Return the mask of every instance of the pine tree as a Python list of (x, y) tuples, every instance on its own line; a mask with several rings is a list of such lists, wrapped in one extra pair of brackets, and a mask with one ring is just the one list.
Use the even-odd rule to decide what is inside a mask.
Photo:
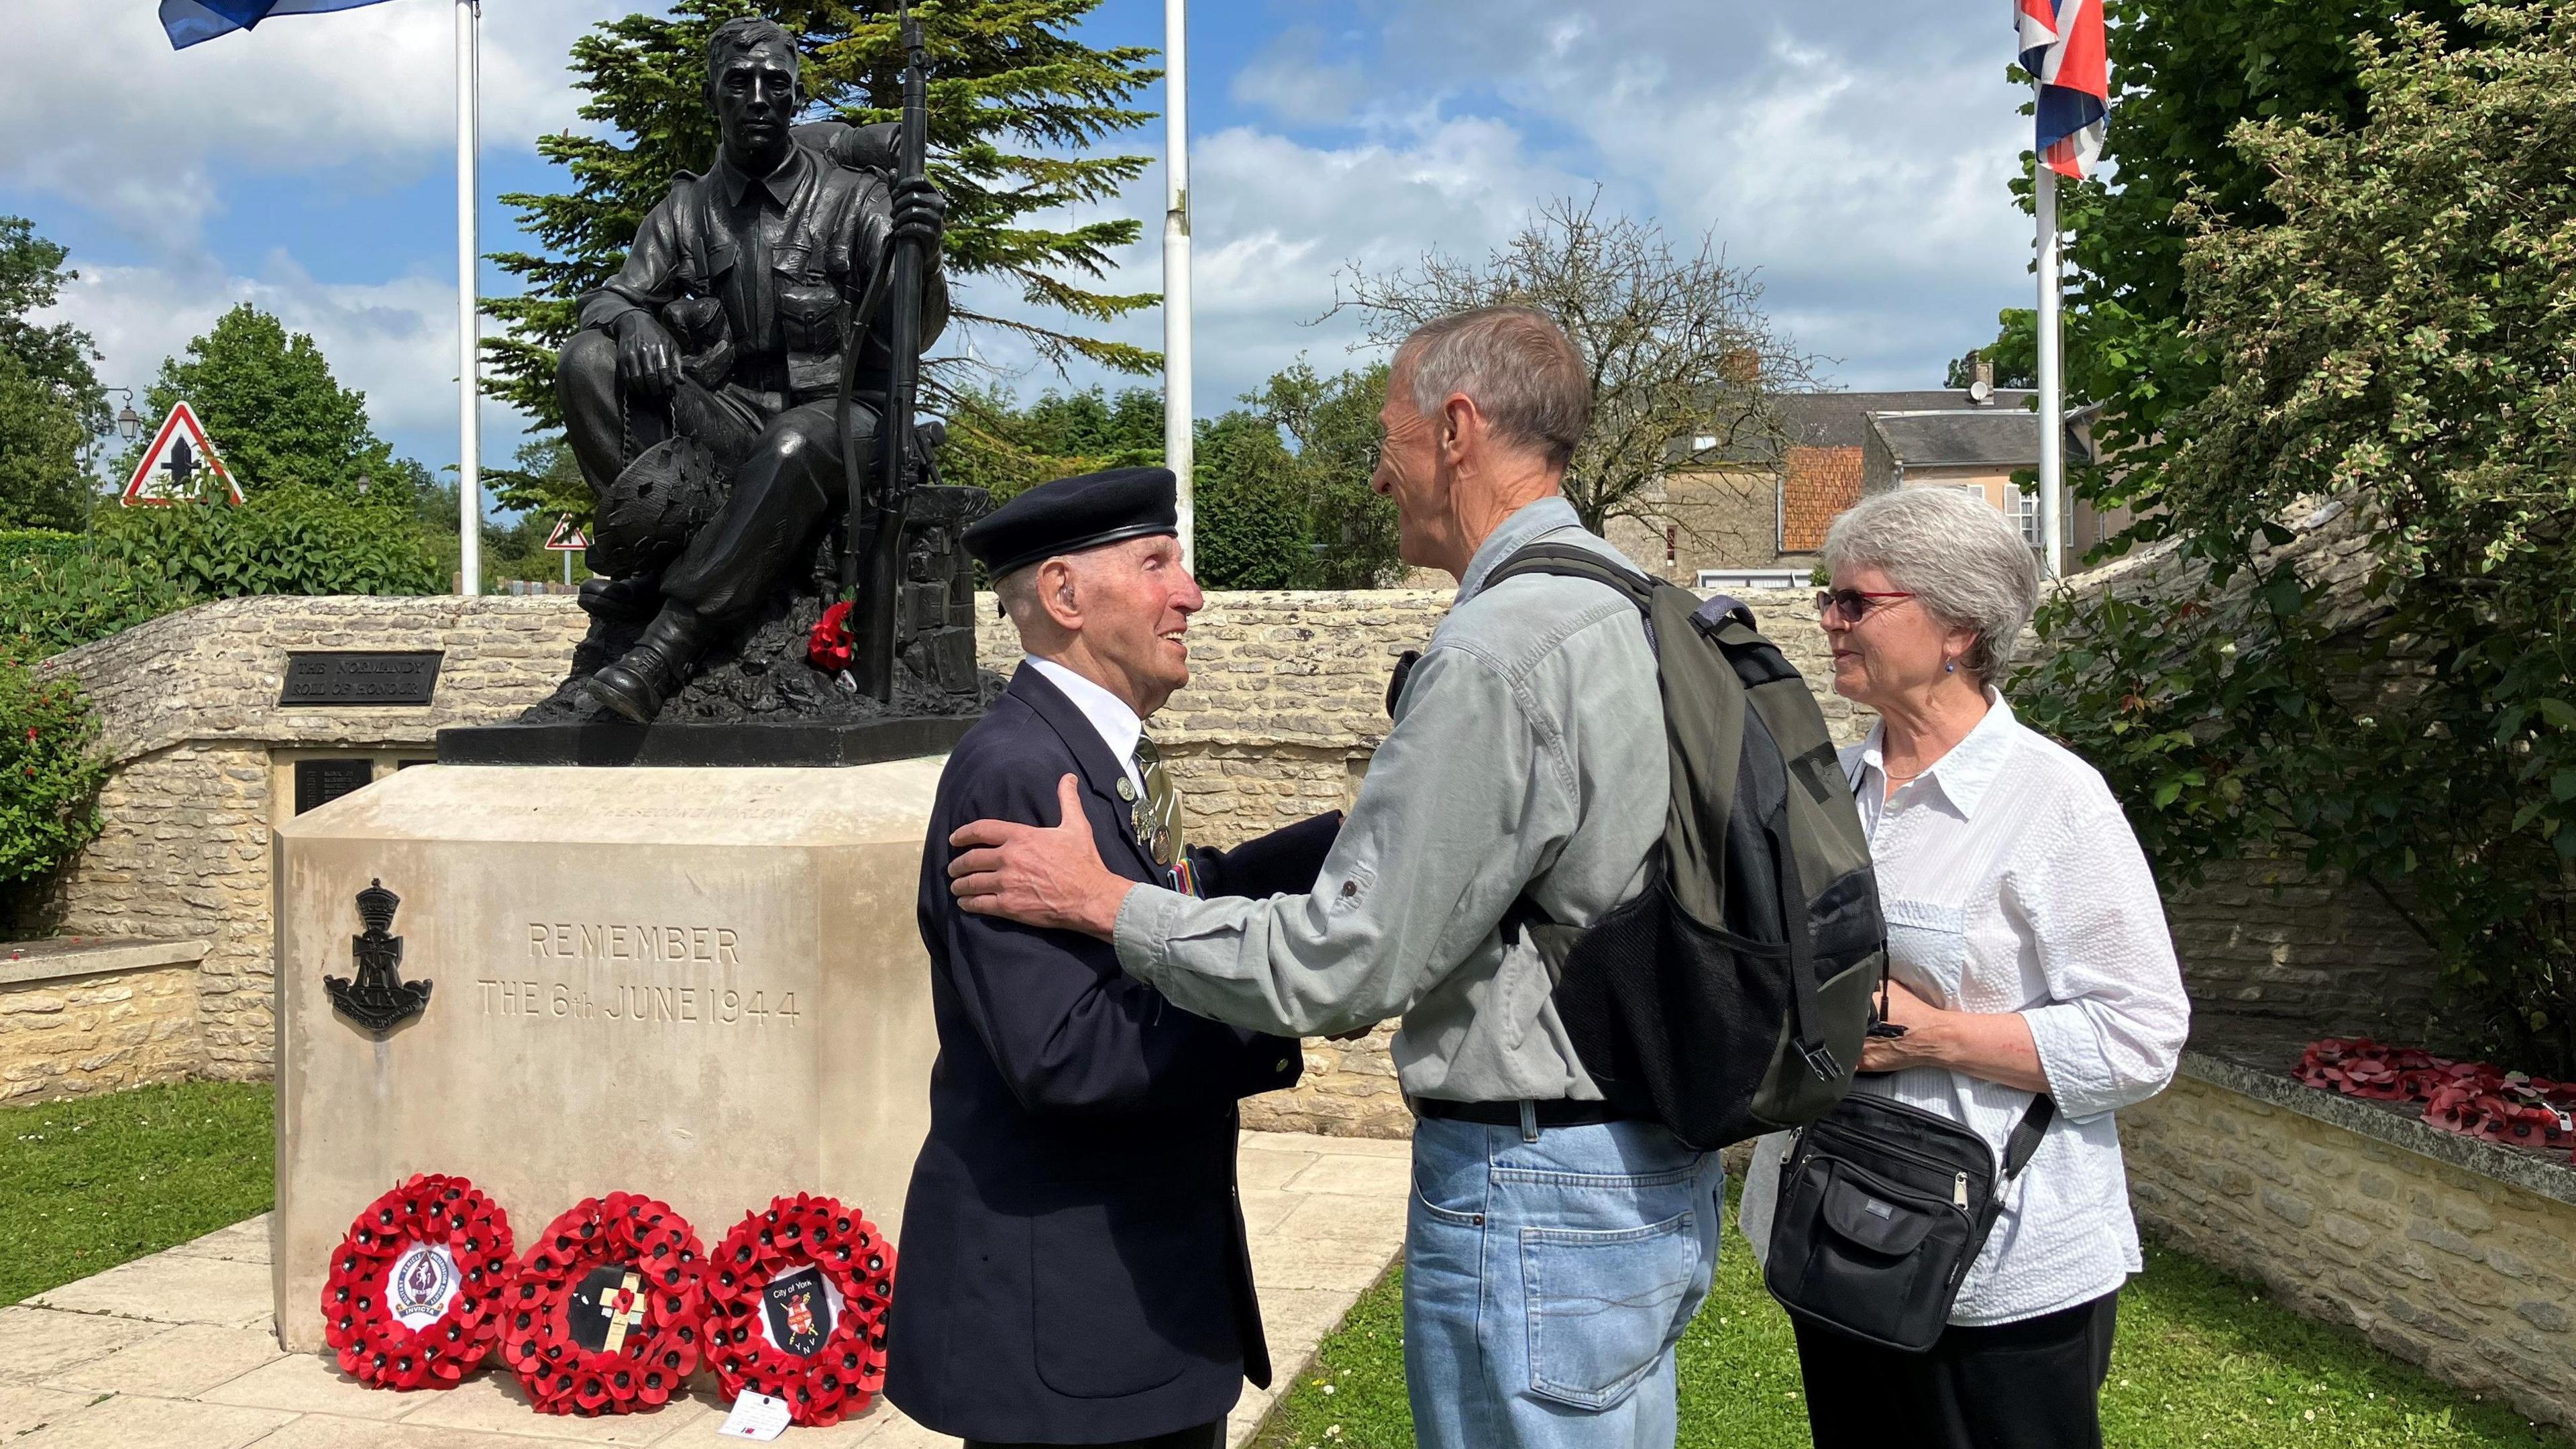
[[(1112, 294), (1085, 285), (1105, 276), (1112, 251), (1139, 238), (1133, 219), (1091, 221), (1058, 229), (1036, 224), (1041, 213), (1111, 198), (1146, 169), (1148, 156), (1075, 154), (1151, 118), (1127, 104), (1155, 77), (1150, 48), (1089, 48), (1068, 33), (1100, 0), (933, 0), (918, 7), (932, 59), (929, 105), (932, 175), (951, 201), (944, 259), (953, 280), (988, 279), (1017, 288), (1023, 299), (1070, 315), (1070, 327), (1052, 328), (974, 310), (972, 285), (952, 297), (952, 322), (941, 351), (959, 352), (961, 332), (988, 328), (1017, 336), (1057, 366), (1077, 357), (1114, 370), (1140, 374), (1160, 365), (1157, 354), (1078, 331), (1156, 304), (1158, 294)], [(539, 139), (539, 152), (571, 173), (569, 193), (504, 195), (545, 252), (497, 254), (495, 262), (527, 283), (521, 297), (486, 299), (486, 311), (510, 324), (510, 336), (488, 341), (494, 392), (549, 428), (561, 425), (553, 384), (554, 353), (574, 329), (578, 297), (610, 279), (647, 212), (679, 171), (700, 171), (713, 160), (718, 135), (703, 98), (706, 40), (721, 21), (743, 15), (771, 16), (800, 38), (809, 119), (894, 120), (900, 101), (900, 46), (893, 18), (854, 5), (806, 0), (680, 0), (668, 18), (637, 14), (603, 24), (574, 44), (571, 65), (589, 98), (579, 114), (606, 134), (561, 133)], [(956, 391), (957, 364), (933, 361), (928, 382), (935, 393)]]
[[(167, 358), (147, 395), (143, 410), (157, 423), (178, 401), (187, 401), (205, 428), (218, 454), (246, 495), (300, 487), (356, 499), (362, 480), (387, 482), (379, 501), (409, 507), (410, 482), (394, 461), (390, 446), (373, 433), (362, 392), (341, 387), (311, 335), (287, 332), (278, 318), (245, 301), (220, 318), (209, 332), (188, 342), (185, 359)], [(119, 466), (120, 476), (139, 464), (147, 439), (138, 439)]]

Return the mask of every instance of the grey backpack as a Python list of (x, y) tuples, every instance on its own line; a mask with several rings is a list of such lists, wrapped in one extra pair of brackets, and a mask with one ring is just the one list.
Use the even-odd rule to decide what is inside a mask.
[(1672, 783), (1667, 819), (1644, 892), (1582, 929), (1551, 923), (1525, 894), (1506, 918), (1506, 932), (1527, 931), (1555, 975), (1552, 999), (1583, 1066), (1611, 1103), (1630, 1115), (1658, 1120), (1691, 1147), (1708, 1150), (1819, 1119), (1848, 1092), (1885, 960), (1884, 930), (1866, 838), (1822, 715), (1806, 683), (1735, 599), (1707, 601), (1573, 546), (1537, 544), (1506, 559), (1491, 581), (1537, 572), (1592, 580), (1620, 592), (1639, 608), (1658, 664)]

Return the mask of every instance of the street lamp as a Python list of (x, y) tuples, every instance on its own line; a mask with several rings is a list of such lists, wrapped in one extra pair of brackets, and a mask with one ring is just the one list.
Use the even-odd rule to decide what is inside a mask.
[(132, 406), (133, 392), (130, 388), (112, 387), (103, 389), (102, 393), (121, 393), (125, 401), (115, 418), (116, 428), (122, 438), (130, 442), (138, 437), (146, 421)]

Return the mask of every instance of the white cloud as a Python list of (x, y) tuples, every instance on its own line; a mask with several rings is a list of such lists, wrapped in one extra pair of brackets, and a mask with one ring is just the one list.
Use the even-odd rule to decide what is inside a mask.
[[(72, 319), (92, 334), (104, 358), (96, 369), (102, 381), (143, 391), (157, 375), (162, 358), (183, 355), (187, 341), (208, 331), (222, 314), (244, 301), (278, 316), (288, 332), (312, 334), (342, 386), (364, 391), (375, 431), (403, 445), (417, 439), (448, 441), (444, 448), (422, 450), (427, 457), (452, 460), (456, 425), (454, 283), (442, 277), (402, 277), (375, 284), (320, 283), (281, 253), (257, 276), (228, 275), (213, 267), (89, 266), (66, 288), (54, 315)], [(515, 444), (519, 421), (511, 410), (487, 400), (482, 409), (484, 457), (503, 460)]]
[(1349, 115), (1361, 94), (1363, 69), (1357, 58), (1325, 59), (1326, 39), (1322, 31), (1310, 26), (1297, 26), (1280, 33), (1260, 54), (1235, 74), (1230, 86), (1231, 96), (1240, 103), (1261, 108), (1291, 125), (1339, 122)]
[[(454, 141), (454, 9), (449, 0), (401, 0), (337, 14), (280, 17), (256, 29), (173, 52), (150, 4), (138, 0), (10, 0), (10, 75), (0, 90), (0, 133), (12, 141), (0, 154), (0, 182), (53, 191), (98, 208), (138, 239), (176, 255), (194, 250), (203, 221), (221, 201), (209, 183), (210, 163), (251, 174), (366, 168), (375, 184), (394, 184), (452, 164)], [(573, 122), (575, 102), (563, 64), (573, 37), (601, 16), (600, 7), (577, 0), (515, 0), (485, 8), (480, 47), (483, 133), (489, 146), (517, 145)]]
[[(2028, 304), (2029, 227), (2005, 192), (2026, 127), (2002, 78), (2011, 32), (1954, 7), (1884, 0), (1788, 11), (1736, 1), (1642, 0), (1570, 10), (1558, 0), (1403, 0), (1371, 9), (1382, 30), (1362, 44), (1336, 38), (1328, 50), (1311, 28), (1285, 31), (1232, 80), (1231, 96), (1278, 121), (1200, 134), (1193, 147), (1198, 410), (1216, 411), (1302, 351), (1332, 368), (1357, 330), (1346, 320), (1303, 326), (1330, 305), (1336, 268), (1402, 266), (1430, 247), (1473, 258), (1503, 239), (1543, 200), (1603, 189), (1603, 206), (1658, 220), (1680, 245), (1710, 230), (1734, 264), (1758, 270), (1773, 318), (1805, 348), (1837, 360), (1829, 376), (1850, 387), (1935, 385), (1943, 361), (1990, 334), (1997, 307)], [(1109, 285), (1142, 291), (1159, 287), (1159, 173), (1131, 186), (1124, 210), (1147, 224)], [(1126, 340), (1157, 347), (1161, 319), (1150, 312), (1128, 324)]]

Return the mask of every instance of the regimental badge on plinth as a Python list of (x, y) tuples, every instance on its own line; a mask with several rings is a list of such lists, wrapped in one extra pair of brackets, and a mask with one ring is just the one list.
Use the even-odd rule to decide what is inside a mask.
[(325, 989), (336, 1010), (380, 1039), (402, 1023), (423, 1013), (435, 983), (427, 979), (405, 982), (399, 972), (403, 940), (389, 934), (401, 899), (377, 880), (355, 897), (365, 932), (352, 938), (355, 979), (324, 976)]

